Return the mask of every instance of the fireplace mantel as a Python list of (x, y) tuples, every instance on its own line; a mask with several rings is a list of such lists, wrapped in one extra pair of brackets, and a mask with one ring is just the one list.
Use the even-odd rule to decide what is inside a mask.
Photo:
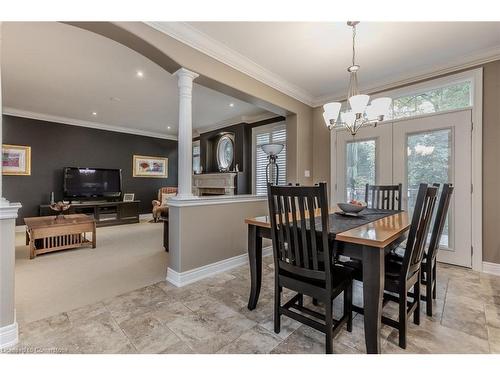
[(238, 174), (234, 172), (227, 172), (225, 173), (213, 173), (197, 174), (193, 175), (193, 194), (197, 196), (216, 195), (234, 195), (236, 187), (235, 184), (235, 178)]

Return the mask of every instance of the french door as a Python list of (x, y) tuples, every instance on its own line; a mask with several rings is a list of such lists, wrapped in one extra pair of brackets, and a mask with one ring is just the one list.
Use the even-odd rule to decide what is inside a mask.
[(447, 263), (471, 267), (471, 157), (472, 150), (471, 141), (471, 110), (464, 110), (386, 123), (375, 127), (361, 129), (355, 137), (344, 131), (336, 131), (336, 168), (335, 172), (336, 182), (333, 193), (334, 202), (356, 199), (364, 200), (364, 187), (366, 183), (374, 184), (392, 184), (403, 183), (403, 208), (411, 214), (414, 206), (419, 183), (423, 182), (431, 184), (451, 182), (455, 187), (447, 220), (441, 240), (441, 250), (438, 254), (438, 260)]

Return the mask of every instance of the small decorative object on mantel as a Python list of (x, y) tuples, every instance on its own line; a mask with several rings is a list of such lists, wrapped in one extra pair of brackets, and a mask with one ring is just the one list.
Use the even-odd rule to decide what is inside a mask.
[(279, 169), (278, 165), (276, 161), (278, 157), (277, 155), (283, 150), (285, 144), (277, 143), (270, 143), (261, 145), (261, 149), (267, 154), (268, 158), (268, 163), (266, 167), (266, 181), (274, 184), (278, 185), (279, 177)]
[(60, 201), (56, 203), (50, 205), (50, 208), (54, 211), (58, 212), (58, 215), (56, 216), (56, 220), (60, 220), (64, 219), (64, 211), (66, 211), (72, 206), (68, 203), (66, 203), (64, 202)]
[(164, 178), (168, 178), (168, 158), (148, 156), (134, 155), (133, 158), (133, 177), (143, 177)]
[(20, 146), (16, 145), (2, 144), (2, 175), (8, 175), (27, 176), (31, 175), (31, 147), (27, 146)]
[(219, 172), (229, 172), (234, 158), (234, 142), (232, 134), (223, 134), (219, 139), (217, 145), (216, 152), (216, 156)]
[(135, 194), (133, 193), (125, 193), (123, 196), (123, 202), (133, 202), (135, 197)]

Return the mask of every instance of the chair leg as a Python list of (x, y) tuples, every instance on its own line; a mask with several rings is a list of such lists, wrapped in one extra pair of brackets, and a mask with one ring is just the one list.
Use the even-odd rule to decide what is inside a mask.
[(274, 316), (274, 332), (278, 334), (280, 333), (281, 325), (281, 321), (280, 317), (281, 317), (280, 311), (281, 295), (281, 291), (283, 289), (279, 286), (277, 281), (275, 281), (275, 295)]
[(425, 295), (426, 303), (426, 315), (432, 317), (433, 311), (433, 284), (434, 280), (433, 271), (433, 267), (431, 266), (426, 268), (426, 274), (427, 278), (426, 283), (426, 297)]
[[(420, 289), (420, 277), (419, 277), (416, 282), (413, 289), (414, 289), (414, 303), (416, 303), (416, 307), (413, 316), (414, 324), (419, 325), (420, 323), (420, 305), (421, 301), (420, 294), (421, 296)], [(432, 304), (432, 299), (431, 302)]]
[(399, 345), (402, 349), (406, 349), (406, 344), (407, 322), (407, 299), (406, 286), (403, 286), (403, 290), (400, 291), (399, 296)]
[(352, 296), (353, 290), (352, 281), (349, 286), (348, 285), (344, 291), (344, 316), (347, 316), (347, 330), (348, 332), (352, 332)]
[(332, 354), (333, 352), (333, 312), (332, 305), (333, 301), (331, 300), (326, 300), (325, 303), (325, 323), (326, 333), (325, 331), (326, 337), (326, 354)]
[(318, 300), (315, 298), (312, 299), (312, 303), (314, 306), (318, 306)]
[(435, 299), (436, 299), (436, 295), (437, 277), (436, 279), (437, 272), (436, 267), (437, 269), (437, 262), (435, 259), (432, 266), (432, 273), (433, 277), (434, 285), (432, 289), (432, 298)]
[(299, 294), (298, 303), (299, 306), (303, 307), (303, 294)]

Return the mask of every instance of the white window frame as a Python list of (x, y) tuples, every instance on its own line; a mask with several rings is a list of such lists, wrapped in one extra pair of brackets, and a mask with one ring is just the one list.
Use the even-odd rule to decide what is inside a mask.
[[(280, 122), (273, 123), (266, 125), (264, 125), (252, 128), (252, 187), (252, 194), (256, 196), (256, 152), (255, 154), (256, 146), (256, 136), (257, 134), (269, 132), (275, 129), (282, 128), (287, 128), (285, 120)], [(285, 144), (286, 146), (288, 142), (288, 130), (287, 132), (287, 136)], [(288, 164), (285, 168), (288, 169)]]
[[(473, 127), (472, 130), (472, 182), (473, 186), (472, 193), (472, 226), (471, 230), (472, 244), (472, 270), (481, 272), (483, 268), (482, 219), (482, 138), (483, 126), (482, 122), (483, 102), (483, 67), (473, 69), (420, 83), (412, 84), (403, 87), (374, 94), (371, 98), (387, 96), (397, 98), (403, 96), (415, 94), (465, 81), (471, 81), (471, 106)], [(331, 147), (330, 162), (331, 177), (330, 192), (330, 197), (334, 196), (337, 177), (336, 165), (335, 161), (337, 149), (335, 132), (340, 130), (333, 130), (330, 134), (330, 143)], [(395, 123), (413, 118), (431, 116), (453, 111), (437, 112), (433, 113), (388, 120), (386, 122)], [(462, 108), (457, 110), (466, 109)]]

